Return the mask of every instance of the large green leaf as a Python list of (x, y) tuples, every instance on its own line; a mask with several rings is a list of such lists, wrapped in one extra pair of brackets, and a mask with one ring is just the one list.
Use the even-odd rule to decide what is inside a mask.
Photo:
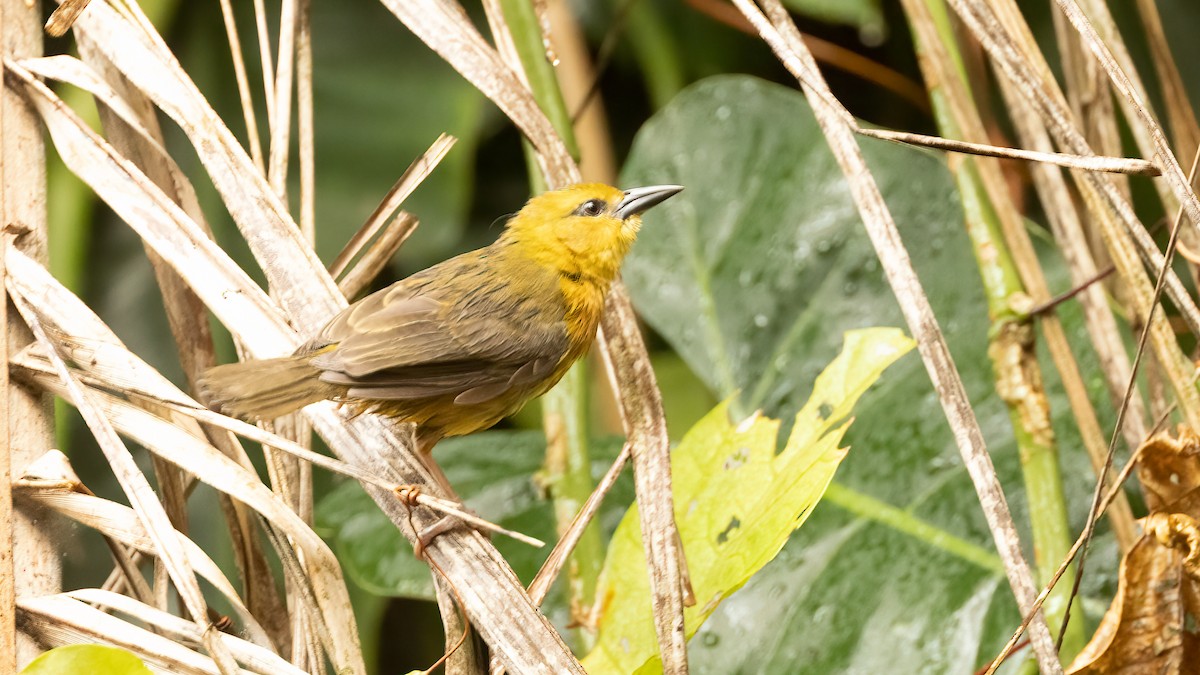
[[(742, 75), (707, 78), (684, 91), (638, 132), (622, 184), (680, 183), (688, 190), (650, 213), (624, 273), (639, 314), (673, 346), (719, 397), (741, 390), (740, 412), (761, 408), (780, 418), (799, 408), (819, 368), (832, 356), (844, 330), (873, 325), (904, 326), (839, 170), (803, 96), (792, 90)], [(976, 499), (921, 361), (907, 358), (862, 400), (847, 439), (852, 449), (821, 507), (779, 555), (711, 617), (691, 644), (695, 672), (970, 672), (1008, 636), (1015, 610)], [(948, 339), (1020, 524), (1027, 519), (1007, 412), (994, 393), (986, 346), (987, 316), (977, 269), (962, 227), (960, 205), (950, 176), (936, 156), (904, 147), (865, 140), (862, 146)], [(1063, 427), (1064, 473), (1076, 527), (1085, 511), (1091, 472)], [(1068, 413), (1061, 394), (1051, 391), (1055, 414)]]
[(126, 650), (108, 646), (89, 644), (77, 644), (59, 647), (48, 651), (39, 656), (21, 671), (22, 675), (73, 675), (85, 673), (93, 673), (107, 675), (150, 675), (151, 672), (138, 657)]
[[(797, 416), (783, 451), (776, 452), (780, 421), (757, 415), (732, 423), (726, 403), (719, 405), (692, 428), (671, 455), (676, 520), (688, 560), (689, 575), (697, 602), (684, 613), (689, 638), (718, 605), (778, 554), (792, 532), (808, 518), (846, 453), (840, 445), (852, 407), (889, 365), (912, 348), (913, 342), (896, 329), (868, 329), (847, 333), (844, 350), (818, 378), (812, 397)], [(597, 590), (596, 606), (603, 609), (599, 618), (597, 645), (584, 662), (589, 673), (661, 672), (637, 507), (631, 507), (613, 536)]]

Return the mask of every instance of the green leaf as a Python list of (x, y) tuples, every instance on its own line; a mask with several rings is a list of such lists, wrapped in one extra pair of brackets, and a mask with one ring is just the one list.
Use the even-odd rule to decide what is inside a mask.
[(106, 675), (151, 675), (150, 671), (137, 656), (123, 649), (114, 647), (91, 644), (77, 644), (59, 647), (48, 651), (40, 655), (21, 671), (22, 675), (74, 675), (82, 673), (94, 673)]
[[(621, 184), (680, 183), (688, 190), (650, 212), (623, 272), (639, 314), (671, 345), (720, 399), (743, 391), (737, 405), (742, 413), (759, 408), (782, 419), (800, 407), (817, 372), (831, 357), (843, 331), (874, 325), (905, 326), (856, 211), (846, 183), (802, 94), (747, 76), (719, 76), (686, 89), (642, 128), (634, 142)], [(922, 362), (906, 358), (861, 401), (845, 441), (852, 447), (821, 507), (772, 562), (715, 612), (690, 644), (695, 673), (972, 672), (1007, 640), (1016, 611), (968, 476)], [(1019, 524), (1028, 522), (1010, 423), (996, 392), (986, 353), (987, 314), (979, 277), (962, 225), (961, 206), (951, 177), (936, 155), (904, 147), (860, 138), (864, 154), (888, 204), (951, 349)], [(1081, 527), (1090, 494), (1091, 470), (1081, 449), (1061, 457), (1074, 528)], [(1081, 448), (1057, 380), (1047, 380), (1057, 432), (1063, 448)], [(1061, 315), (1069, 335), (1081, 327), (1077, 307), (1064, 305)], [(1111, 581), (1101, 573), (1085, 579), (1085, 592), (1104, 594)], [(1068, 288), (1060, 264), (1048, 261), (1052, 288)], [(1099, 373), (1091, 354), (1082, 354), (1087, 378)], [(1107, 401), (1097, 378), (1094, 400)], [(1106, 547), (1095, 560), (1112, 560)]]
[[(817, 379), (811, 399), (796, 416), (793, 430), (782, 452), (775, 453), (780, 422), (757, 414), (735, 424), (730, 421), (727, 401), (716, 407), (689, 432), (671, 455), (676, 517), (697, 602), (684, 613), (689, 638), (720, 603), (774, 557), (820, 499), (846, 451), (838, 445), (850, 422), (846, 419), (856, 401), (896, 359), (911, 349), (914, 343), (899, 330), (887, 328), (847, 332), (843, 351)], [(654, 658), (647, 672), (661, 672), (649, 598), (650, 592), (636, 504), (631, 508), (614, 534), (598, 587), (596, 605), (602, 608), (597, 645), (583, 663), (590, 673), (625, 673), (637, 671)]]

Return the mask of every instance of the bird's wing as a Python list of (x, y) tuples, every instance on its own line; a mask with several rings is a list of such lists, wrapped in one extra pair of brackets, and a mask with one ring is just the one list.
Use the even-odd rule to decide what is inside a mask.
[(318, 353), (310, 363), (323, 370), (322, 381), (348, 386), (351, 397), (396, 400), (455, 394), (457, 403), (468, 404), (490, 400), (514, 388), (548, 378), (568, 349), (568, 340), (561, 321), (540, 320), (547, 310), (528, 296), (514, 297), (471, 277), (483, 273), (476, 265), (454, 269), (457, 283), (446, 285), (447, 275), (421, 273), (370, 296), (341, 312), (308, 347), (314, 351), (336, 343), (336, 348)]

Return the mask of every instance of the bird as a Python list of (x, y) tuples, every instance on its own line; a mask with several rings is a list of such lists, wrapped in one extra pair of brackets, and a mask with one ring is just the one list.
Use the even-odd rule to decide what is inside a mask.
[(487, 429), (553, 387), (593, 343), (609, 289), (639, 232), (643, 212), (684, 190), (679, 185), (657, 185), (623, 190), (601, 183), (583, 183), (533, 196), (511, 219), (493, 244), (447, 259), (354, 302), (336, 315), (290, 356), (221, 365), (207, 370), (198, 383), (201, 400), (214, 410), (253, 421), (271, 420), (318, 401), (333, 400), (352, 407), (354, 414), (376, 413), (413, 425), (417, 453), (448, 497), (458, 498), (430, 452), (439, 440)]

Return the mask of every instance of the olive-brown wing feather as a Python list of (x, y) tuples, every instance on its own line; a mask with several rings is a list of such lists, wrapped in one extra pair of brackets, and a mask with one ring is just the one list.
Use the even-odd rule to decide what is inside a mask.
[(322, 370), (321, 381), (349, 387), (350, 397), (383, 400), (405, 400), (454, 395), (456, 403), (467, 405), (494, 399), (515, 388), (525, 388), (550, 376), (570, 345), (561, 321), (546, 320), (546, 303), (535, 302), (529, 297), (486, 298), (486, 287), (468, 285), (474, 292), (463, 293), (419, 278), (411, 278), (359, 301), (333, 320), (306, 348), (314, 350), (333, 343), (338, 347), (315, 356), (310, 363)]

